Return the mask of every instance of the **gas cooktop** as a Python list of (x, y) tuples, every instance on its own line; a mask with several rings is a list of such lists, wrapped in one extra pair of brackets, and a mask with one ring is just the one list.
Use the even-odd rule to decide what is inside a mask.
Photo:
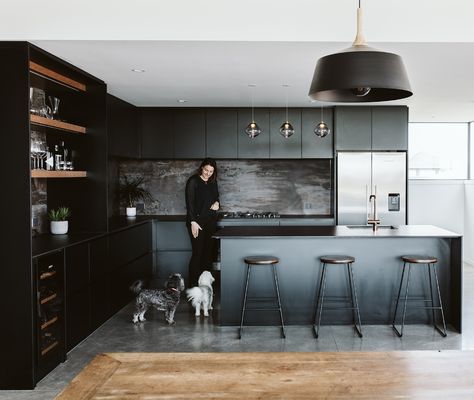
[(263, 212), (251, 211), (242, 212), (238, 211), (239, 212), (225, 212), (221, 213), (221, 218), (228, 219), (240, 219), (251, 218), (249, 219), (256, 218), (254, 219), (263, 218), (279, 218), (280, 216), (278, 212), (268, 211)]

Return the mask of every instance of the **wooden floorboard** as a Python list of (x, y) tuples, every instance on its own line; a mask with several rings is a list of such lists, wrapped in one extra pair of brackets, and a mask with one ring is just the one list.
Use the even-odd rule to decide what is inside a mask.
[(309, 353), (109, 353), (98, 355), (64, 390), (57, 398), (61, 400), (90, 400), (187, 399), (433, 399), (474, 399), (474, 352), (446, 351), (410, 351), (404, 352), (331, 352)]

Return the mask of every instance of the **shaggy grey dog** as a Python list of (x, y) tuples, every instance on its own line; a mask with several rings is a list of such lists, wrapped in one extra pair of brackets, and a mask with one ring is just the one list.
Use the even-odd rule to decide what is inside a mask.
[(204, 316), (209, 316), (208, 310), (212, 310), (213, 292), (212, 284), (215, 280), (212, 275), (209, 271), (204, 271), (200, 276), (198, 282), (198, 286), (191, 288), (186, 290), (188, 301), (190, 301), (195, 309), (195, 316), (200, 316), (200, 310), (202, 309), (204, 313)]
[(133, 315), (133, 322), (135, 323), (145, 321), (144, 315), (150, 306), (154, 307), (158, 310), (165, 312), (165, 318), (169, 325), (176, 323), (173, 318), (180, 300), (180, 294), (184, 289), (184, 280), (178, 272), (170, 275), (166, 283), (166, 289), (143, 289), (143, 282), (139, 280), (133, 283), (130, 288), (133, 292), (137, 294), (136, 301), (136, 309)]

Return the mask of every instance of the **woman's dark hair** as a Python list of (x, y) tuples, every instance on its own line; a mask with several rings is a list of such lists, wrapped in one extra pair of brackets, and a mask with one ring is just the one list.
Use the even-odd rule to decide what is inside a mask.
[(210, 182), (213, 182), (217, 180), (217, 167), (216, 162), (214, 159), (210, 158), (205, 158), (201, 163), (199, 168), (197, 171), (197, 172), (200, 176), (202, 173), (203, 168), (208, 165), (214, 168), (214, 171), (212, 175), (209, 179)]

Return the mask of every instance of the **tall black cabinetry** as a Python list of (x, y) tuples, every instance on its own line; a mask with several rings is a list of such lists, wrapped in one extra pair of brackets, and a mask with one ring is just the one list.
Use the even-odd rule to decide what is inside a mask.
[[(71, 232), (107, 230), (107, 195), (106, 174), (107, 166), (105, 112), (106, 108), (105, 83), (27, 42), (0, 42), (0, 56), (3, 61), (0, 66), (0, 85), (4, 94), (0, 101), (1, 128), (5, 151), (0, 160), (4, 193), (1, 197), (0, 204), (6, 212), (2, 221), (2, 227), (6, 233), (0, 243), (3, 258), (0, 270), (0, 310), (5, 321), (16, 321), (3, 324), (0, 333), (2, 360), (2, 372), (0, 376), (0, 389), (31, 389), (45, 370), (39, 367), (37, 357), (43, 345), (37, 338), (41, 338), (37, 290), (37, 270), (32, 258), (31, 178), (44, 179), (47, 187), (47, 209), (65, 205), (72, 210), (69, 227)], [(48, 146), (64, 141), (74, 152), (74, 171), (49, 171), (31, 170), (30, 157), (30, 132), (31, 128), (45, 135)], [(29, 101), (30, 87), (37, 87), (60, 99), (59, 120), (54, 120), (31, 114)]]

